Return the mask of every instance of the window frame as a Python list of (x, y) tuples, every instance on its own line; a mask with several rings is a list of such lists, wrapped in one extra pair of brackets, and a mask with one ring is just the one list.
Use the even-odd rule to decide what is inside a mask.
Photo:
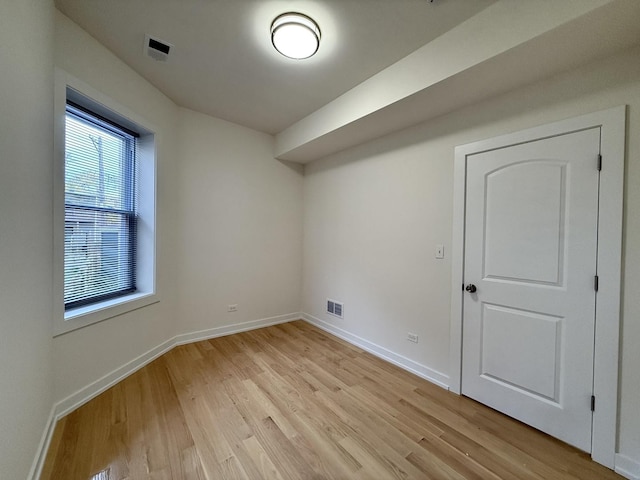
[[(54, 86), (54, 168), (53, 229), (54, 233), (53, 332), (54, 337), (148, 306), (160, 300), (156, 285), (156, 147), (158, 140), (157, 129), (150, 122), (78, 79), (56, 67)], [(103, 117), (129, 131), (139, 133), (137, 153), (139, 177), (138, 182), (136, 245), (137, 257), (135, 273), (137, 291), (64, 310), (64, 245), (65, 223), (65, 135), (66, 110), (68, 101), (90, 111), (99, 118)]]

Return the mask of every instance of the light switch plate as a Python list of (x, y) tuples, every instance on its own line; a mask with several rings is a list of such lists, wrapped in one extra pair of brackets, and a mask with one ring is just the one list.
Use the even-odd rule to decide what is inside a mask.
[(444, 246), (441, 244), (437, 244), (435, 250), (435, 258), (439, 259), (443, 259), (444, 257)]

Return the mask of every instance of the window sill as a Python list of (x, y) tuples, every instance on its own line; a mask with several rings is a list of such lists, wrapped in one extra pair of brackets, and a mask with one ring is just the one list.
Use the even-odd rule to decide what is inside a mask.
[(54, 334), (56, 336), (106, 320), (158, 302), (159, 299), (157, 294), (148, 292), (138, 292), (132, 294), (69, 310), (64, 313), (64, 321), (62, 325), (59, 325)]

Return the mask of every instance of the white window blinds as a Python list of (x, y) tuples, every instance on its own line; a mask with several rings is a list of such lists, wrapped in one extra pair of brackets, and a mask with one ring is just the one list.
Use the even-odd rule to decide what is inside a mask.
[(136, 291), (136, 134), (72, 104), (67, 104), (65, 142), (65, 214), (64, 257), (64, 295), (65, 309), (75, 308)]

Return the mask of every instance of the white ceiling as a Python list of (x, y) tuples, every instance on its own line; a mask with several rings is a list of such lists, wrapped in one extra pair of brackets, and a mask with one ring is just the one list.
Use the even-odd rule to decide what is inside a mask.
[[(278, 133), (395, 62), (491, 5), (494, 0), (388, 0), (56, 0), (58, 8), (179, 105), (271, 134)], [(298, 11), (314, 18), (321, 27), (322, 40), (318, 55), (302, 61), (289, 60), (279, 55), (271, 46), (269, 27), (275, 16), (288, 11)], [(167, 63), (154, 61), (143, 53), (145, 33), (174, 45)]]

